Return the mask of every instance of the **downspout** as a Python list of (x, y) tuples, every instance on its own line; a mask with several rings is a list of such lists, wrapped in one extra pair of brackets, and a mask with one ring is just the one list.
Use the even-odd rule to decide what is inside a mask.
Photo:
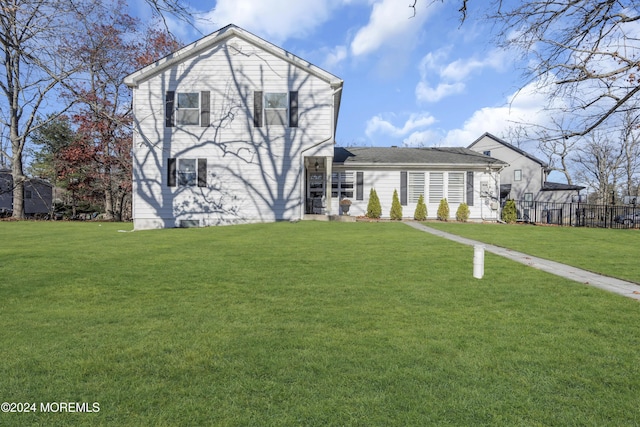
[[(342, 91), (342, 84), (338, 88), (334, 89), (331, 96), (332, 100), (331, 109), (332, 107), (331, 121), (331, 127), (333, 131), (331, 136), (320, 141), (301, 151), (299, 165), (300, 163), (300, 174), (305, 176), (301, 183), (302, 187), (300, 193), (302, 202), (301, 206), (300, 219), (304, 217), (306, 195), (306, 174), (304, 160), (304, 153), (332, 140), (335, 146), (335, 137), (337, 124), (336, 120), (335, 103), (334, 99), (336, 94)], [(331, 200), (330, 177), (328, 173), (326, 179), (329, 185), (325, 181), (325, 188), (327, 208), (327, 214), (331, 215)], [(327, 165), (326, 169), (330, 172), (331, 168)]]

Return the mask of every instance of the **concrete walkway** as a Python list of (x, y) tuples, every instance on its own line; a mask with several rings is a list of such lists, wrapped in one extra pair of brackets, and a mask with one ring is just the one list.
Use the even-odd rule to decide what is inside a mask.
[(490, 252), (535, 268), (572, 280), (591, 286), (619, 294), (633, 299), (640, 300), (640, 285), (630, 282), (582, 270), (578, 268), (532, 256), (523, 253), (476, 241), (438, 230), (417, 222), (407, 221), (406, 224), (416, 229), (463, 244), (472, 246), (481, 245), (485, 247), (485, 251)]

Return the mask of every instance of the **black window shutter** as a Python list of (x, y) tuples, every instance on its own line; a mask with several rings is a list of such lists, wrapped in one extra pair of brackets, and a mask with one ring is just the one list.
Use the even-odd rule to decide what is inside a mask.
[(167, 182), (169, 187), (175, 187), (176, 185), (176, 159), (174, 158), (169, 158), (168, 160), (167, 175)]
[(472, 171), (468, 171), (467, 174), (466, 193), (467, 205), (469, 206), (473, 206), (474, 204), (474, 190), (473, 192), (474, 184), (474, 172)]
[(356, 200), (364, 200), (363, 177), (363, 172), (357, 172), (356, 175)]
[(262, 115), (263, 107), (263, 91), (254, 91), (254, 127), (262, 127), (263, 123), (263, 113)]
[(298, 127), (298, 91), (290, 91), (289, 94), (289, 127)]
[(201, 108), (200, 115), (201, 127), (208, 127), (210, 124), (210, 91), (201, 91)]
[(167, 91), (165, 99), (165, 127), (174, 127), (175, 123), (174, 117), (175, 111), (175, 105), (174, 107), (175, 99), (175, 91)]
[(197, 161), (197, 183), (198, 187), (206, 187), (207, 185), (207, 159), (205, 158), (199, 158)]
[(407, 204), (407, 172), (402, 170), (401, 175), (401, 181), (400, 186), (401, 190), (400, 199), (401, 205), (406, 206)]

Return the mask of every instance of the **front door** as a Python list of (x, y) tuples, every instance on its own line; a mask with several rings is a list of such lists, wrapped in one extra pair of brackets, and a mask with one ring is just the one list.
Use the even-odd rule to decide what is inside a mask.
[(315, 171), (317, 172), (309, 172), (308, 176), (307, 199), (306, 213), (311, 214), (324, 214), (325, 192), (325, 172)]

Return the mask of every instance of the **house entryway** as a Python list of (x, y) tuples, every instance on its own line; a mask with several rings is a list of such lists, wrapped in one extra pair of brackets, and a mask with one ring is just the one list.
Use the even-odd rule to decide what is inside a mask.
[(329, 197), (327, 197), (327, 174), (329, 173), (326, 166), (327, 162), (325, 157), (305, 157), (306, 183), (305, 215), (326, 215), (328, 212), (327, 205), (329, 202)]

